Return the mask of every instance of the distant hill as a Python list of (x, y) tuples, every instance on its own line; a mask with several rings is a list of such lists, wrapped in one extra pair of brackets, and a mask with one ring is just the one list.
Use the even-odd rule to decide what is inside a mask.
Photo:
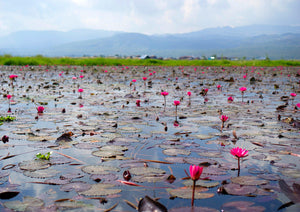
[(219, 56), (257, 58), (263, 56), (267, 56), (272, 59), (300, 59), (300, 26), (282, 26), (260, 25), (250, 25), (252, 26), (234, 27), (227, 27), (209, 28), (194, 32), (177, 34), (148, 35), (137, 33), (132, 33), (112, 31), (96, 30), (75, 30), (67, 32), (51, 31), (26, 31), (13, 33), (7, 36), (0, 38), (0, 53), (6, 53), (14, 55), (32, 55), (41, 54), (47, 56), (80, 56), (84, 55), (97, 56), (107, 56), (114, 55), (129, 56), (149, 54), (164, 57), (178, 57), (186, 55), (197, 57), (215, 55)]

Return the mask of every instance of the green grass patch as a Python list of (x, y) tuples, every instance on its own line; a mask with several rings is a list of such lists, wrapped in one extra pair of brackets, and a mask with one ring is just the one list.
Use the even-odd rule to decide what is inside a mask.
[(119, 66), (123, 65), (128, 66), (300, 66), (300, 60), (240, 60), (236, 61), (226, 60), (168, 60), (146, 59), (129, 59), (107, 58), (98, 57), (92, 58), (87, 58), (55, 57), (44, 57), (39, 55), (32, 57), (13, 57), (9, 55), (0, 56), (0, 65), (6, 65), (10, 66), (15, 65), (20, 66), (31, 65), (29, 66), (46, 65), (59, 65), (94, 66), (98, 65), (103, 66)]

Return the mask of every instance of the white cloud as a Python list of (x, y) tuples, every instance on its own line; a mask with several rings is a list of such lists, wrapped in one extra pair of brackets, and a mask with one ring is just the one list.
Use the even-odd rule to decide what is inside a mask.
[(194, 31), (209, 27), (226, 26), (237, 26), (255, 24), (282, 24), (299, 25), (300, 15), (300, 0), (251, 0), (247, 1), (243, 0), (125, 0), (33, 0), (11, 0), (9, 1), (0, 1), (0, 33), (4, 34), (9, 32), (21, 30), (67, 30), (85, 28), (115, 30), (153, 34), (170, 33), (176, 33)]

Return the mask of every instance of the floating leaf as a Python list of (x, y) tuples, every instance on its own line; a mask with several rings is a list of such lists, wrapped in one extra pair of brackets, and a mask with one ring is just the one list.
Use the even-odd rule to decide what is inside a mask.
[(97, 165), (90, 165), (86, 166), (83, 166), (81, 170), (86, 173), (91, 174), (109, 174), (108, 170), (109, 171), (113, 171), (118, 172), (121, 170), (119, 168), (107, 166)]
[(254, 193), (257, 189), (256, 186), (241, 185), (233, 183), (228, 183), (230, 184), (225, 184), (223, 187), (228, 194), (235, 195), (246, 195)]
[(19, 163), (18, 165), (21, 170), (27, 170), (32, 171), (42, 169), (46, 169), (51, 166), (50, 165), (50, 164), (48, 160), (42, 160), (38, 159), (36, 160), (24, 161)]
[(33, 178), (48, 178), (56, 176), (56, 175), (61, 172), (53, 169), (45, 169), (41, 170), (29, 171), (27, 170), (22, 173), (26, 176)]
[(236, 201), (232, 202), (228, 202), (222, 205), (221, 209), (225, 211), (240, 212), (246, 211), (257, 212), (261, 212), (265, 211), (265, 208), (262, 206), (252, 206), (256, 203), (253, 202), (243, 201)]
[[(202, 186), (200, 187), (210, 188), (215, 187), (219, 185), (219, 182), (215, 181), (203, 180), (197, 180), (196, 182), (196, 186)], [(189, 179), (190, 180), (186, 180), (182, 183), (186, 186), (192, 186), (193, 184), (193, 180)]]
[(93, 184), (91, 188), (89, 190), (81, 192), (77, 192), (81, 195), (90, 196), (103, 196), (115, 194), (119, 193), (123, 190), (119, 189), (110, 189), (115, 186), (112, 184), (103, 184), (99, 183), (97, 184)]
[[(182, 188), (172, 189), (167, 189), (167, 190), (171, 196), (176, 197), (187, 199), (191, 199), (192, 197), (192, 187), (180, 187)], [(212, 193), (201, 193), (208, 190), (207, 188), (200, 187), (196, 187), (195, 192), (195, 199), (205, 199), (213, 197), (215, 195)]]
[(130, 168), (129, 170), (132, 175), (140, 175), (155, 174), (165, 174), (165, 171), (161, 169), (157, 168), (147, 167), (132, 167), (134, 168)]
[(60, 190), (67, 192), (74, 190), (77, 192), (85, 191), (90, 189), (91, 187), (91, 185), (86, 183), (87, 182), (77, 181), (75, 182), (73, 182), (65, 184), (60, 187)]
[(64, 210), (80, 208), (88, 208), (90, 209), (94, 207), (95, 206), (91, 204), (87, 204), (81, 201), (71, 200), (64, 200), (66, 201), (55, 202), (55, 204), (60, 210)]
[(109, 150), (97, 150), (99, 151), (94, 151), (93, 150), (92, 155), (99, 157), (108, 158), (116, 158), (116, 156), (120, 156), (124, 155), (124, 152), (120, 151), (116, 151), (112, 150), (108, 151)]
[(211, 208), (205, 207), (197, 207), (193, 206), (195, 207), (186, 207), (176, 208), (172, 208), (169, 210), (167, 211), (172, 212), (183, 212), (181, 211), (188, 212), (197, 212), (195, 211), (204, 212), (219, 212), (219, 210)]
[(181, 155), (190, 155), (191, 152), (188, 150), (183, 149), (171, 148), (173, 149), (169, 149), (163, 150), (163, 153), (166, 155), (172, 156)]
[(10, 210), (21, 211), (26, 211), (28, 207), (40, 207), (44, 206), (44, 202), (40, 199), (39, 198), (35, 198), (27, 196), (26, 195), (23, 199), (23, 202), (22, 202), (18, 200), (14, 201), (9, 201), (2, 204), (7, 208), (12, 209)]
[(266, 180), (261, 180), (258, 178), (254, 176), (241, 176), (239, 177), (235, 177), (231, 179), (232, 182), (237, 184), (244, 185), (259, 185), (266, 184), (269, 182)]

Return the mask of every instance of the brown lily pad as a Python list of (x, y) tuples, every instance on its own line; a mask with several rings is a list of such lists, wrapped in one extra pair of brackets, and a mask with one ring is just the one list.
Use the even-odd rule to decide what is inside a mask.
[(235, 195), (247, 195), (252, 194), (257, 190), (256, 186), (241, 185), (239, 184), (231, 183), (229, 184), (225, 184), (223, 187), (228, 194)]
[[(171, 189), (167, 189), (167, 190), (172, 197), (177, 197), (185, 199), (191, 199), (192, 197), (192, 187), (180, 187), (182, 188)], [(212, 193), (202, 193), (208, 190), (207, 188), (200, 187), (196, 187), (195, 190), (195, 199), (205, 199), (213, 197), (215, 195)]]
[(105, 184), (99, 183), (97, 184), (93, 184), (90, 189), (85, 191), (79, 192), (77, 192), (81, 195), (88, 196), (105, 196), (119, 193), (123, 190), (119, 189), (113, 189), (111, 188), (115, 186), (112, 184)]
[(231, 178), (231, 180), (232, 182), (240, 185), (259, 185), (266, 184), (269, 182), (266, 180), (262, 180), (257, 177), (253, 176), (239, 176), (241, 177), (237, 177)]

